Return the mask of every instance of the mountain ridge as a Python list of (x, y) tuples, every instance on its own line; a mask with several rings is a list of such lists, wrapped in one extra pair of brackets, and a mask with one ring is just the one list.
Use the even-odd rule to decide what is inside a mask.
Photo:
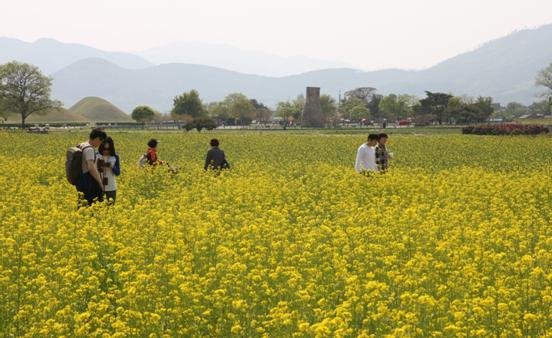
[(137, 69), (152, 66), (153, 64), (139, 56), (124, 52), (109, 52), (81, 44), (61, 42), (54, 39), (46, 38), (39, 39), (32, 43), (12, 38), (4, 37), (0, 37), (0, 64), (15, 60), (30, 63), (38, 67), (46, 74), (50, 74), (68, 66), (73, 63), (85, 58), (94, 57), (99, 57), (130, 69)]
[(229, 93), (241, 92), (274, 108), (278, 101), (291, 99), (304, 92), (306, 86), (320, 86), (323, 93), (338, 97), (339, 93), (358, 87), (376, 87), (381, 94), (396, 93), (423, 96), (425, 90), (448, 92), (461, 96), (492, 96), (497, 102), (506, 103), (513, 101), (529, 104), (537, 98), (538, 89), (535, 85), (535, 79), (539, 71), (552, 62), (552, 29), (552, 24), (533, 29), (518, 30), (505, 37), (492, 40), (475, 49), (455, 56), (423, 70), (405, 70), (394, 68), (372, 71), (364, 71), (352, 68), (336, 68), (316, 70), (285, 76), (273, 76), (246, 74), (213, 66), (184, 63), (169, 63), (133, 69), (129, 69), (100, 57), (80, 59), (52, 74), (53, 81), (53, 96), (62, 101), (68, 106), (87, 96), (103, 97), (126, 111), (130, 111), (139, 104), (147, 104), (163, 112), (169, 112), (173, 97), (185, 91), (197, 89), (206, 102), (220, 100)]

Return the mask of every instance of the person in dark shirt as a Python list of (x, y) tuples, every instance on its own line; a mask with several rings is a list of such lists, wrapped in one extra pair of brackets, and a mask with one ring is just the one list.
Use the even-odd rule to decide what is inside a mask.
[(229, 169), (229, 165), (225, 157), (225, 153), (219, 147), (219, 141), (216, 139), (212, 139), (210, 142), (211, 149), (207, 153), (204, 168), (206, 170), (211, 169), (216, 170), (225, 169)]
[(388, 135), (384, 133), (380, 134), (379, 133), (378, 143), (375, 148), (376, 163), (378, 168), (379, 172), (383, 173), (387, 171), (389, 166), (389, 154), (386, 147), (386, 143), (388, 138)]

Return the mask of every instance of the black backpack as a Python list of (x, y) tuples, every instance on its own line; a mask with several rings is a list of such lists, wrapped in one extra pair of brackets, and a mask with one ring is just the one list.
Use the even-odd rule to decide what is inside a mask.
[(87, 146), (81, 149), (80, 145), (68, 148), (66, 155), (66, 176), (69, 183), (73, 185), (76, 185), (80, 176), (83, 174), (82, 161), (83, 151), (88, 148), (92, 148), (91, 146)]

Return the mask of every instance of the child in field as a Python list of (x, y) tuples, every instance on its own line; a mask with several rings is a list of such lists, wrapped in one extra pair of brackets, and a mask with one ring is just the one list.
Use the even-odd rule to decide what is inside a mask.
[(148, 148), (146, 152), (140, 158), (138, 164), (140, 167), (144, 167), (146, 165), (155, 166), (157, 165), (161, 165), (163, 162), (158, 159), (157, 150), (158, 144), (158, 140), (154, 139), (150, 139), (147, 144)]
[(167, 167), (170, 173), (176, 174), (179, 170), (178, 167), (173, 167), (167, 162), (160, 160), (158, 156), (158, 146), (159, 142), (155, 139), (150, 139), (148, 142), (148, 148), (146, 152), (140, 158), (138, 162), (139, 167), (143, 168), (147, 165), (150, 166), (155, 167), (163, 165)]

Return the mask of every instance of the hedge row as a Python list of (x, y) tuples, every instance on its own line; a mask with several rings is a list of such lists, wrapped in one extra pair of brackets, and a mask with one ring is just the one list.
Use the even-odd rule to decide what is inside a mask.
[(549, 132), (549, 127), (541, 125), (510, 124), (497, 124), (493, 125), (485, 125), (469, 126), (462, 128), (462, 134), (487, 135), (533, 135), (544, 134)]

